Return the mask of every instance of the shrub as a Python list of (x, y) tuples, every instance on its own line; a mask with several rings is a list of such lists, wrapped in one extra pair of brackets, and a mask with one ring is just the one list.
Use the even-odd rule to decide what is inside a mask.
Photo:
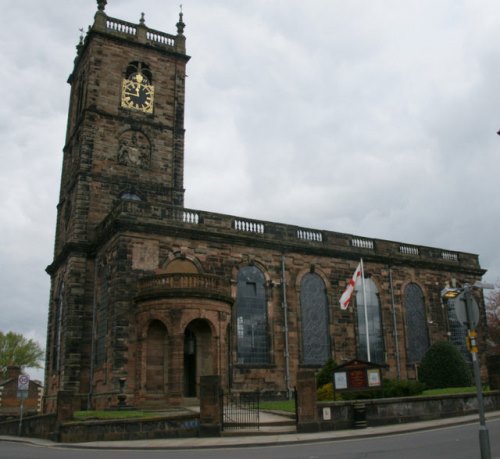
[(334, 397), (333, 396), (333, 383), (331, 382), (322, 386), (318, 389), (317, 390), (317, 400), (320, 401), (332, 401)]
[(387, 398), (394, 397), (403, 397), (420, 395), (424, 391), (426, 387), (423, 383), (419, 381), (407, 380), (384, 380), (384, 383), (382, 392), (382, 396)]
[[(420, 395), (426, 388), (425, 384), (418, 381), (400, 380), (385, 380), (382, 389), (373, 389), (361, 391), (346, 391), (336, 393), (335, 400), (358, 400), (397, 397), (404, 397)], [(317, 391), (317, 401), (330, 401), (334, 400), (333, 385), (331, 382), (320, 387)]]
[(419, 372), (419, 380), (426, 385), (429, 389), (453, 387), (463, 387), (471, 385), (471, 373), (469, 368), (463, 357), (453, 344), (449, 342), (437, 342), (430, 347), (422, 360)]
[(332, 383), (333, 375), (333, 371), (338, 365), (330, 358), (323, 366), (319, 371), (316, 376), (317, 388), (321, 388), (328, 383)]

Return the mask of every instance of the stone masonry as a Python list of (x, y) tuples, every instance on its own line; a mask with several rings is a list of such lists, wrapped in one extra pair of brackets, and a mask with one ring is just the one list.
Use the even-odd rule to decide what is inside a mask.
[[(356, 358), (360, 351), (359, 314), (355, 298), (345, 312), (339, 308), (339, 298), (362, 257), (366, 276), (376, 285), (384, 361), (384, 377), (416, 379), (419, 364), (409, 358), (409, 349), (415, 346), (405, 293), (408, 285), (417, 285), (422, 294), (417, 303), (421, 305), (421, 327), (429, 343), (450, 339), (450, 316), (439, 295), (445, 284), (473, 283), (484, 274), (476, 255), (219, 214), (184, 208), (183, 194), (185, 71), (189, 58), (185, 51), (184, 23), (180, 14), (176, 36), (149, 29), (143, 21), (135, 25), (106, 15), (101, 1), (93, 24), (77, 48), (74, 70), (68, 80), (71, 90), (58, 211), (54, 258), (47, 271), (51, 277), (45, 386), (45, 411), (55, 412), (58, 393), (73, 394), (73, 409), (110, 407), (116, 405), (120, 379), (125, 379), (124, 389), (129, 404), (146, 407), (179, 404), (199, 396), (201, 376), (218, 376), (224, 389), (238, 391), (259, 390), (271, 396), (284, 395), (296, 385), (298, 373), (322, 366), (305, 362), (305, 335), (316, 337), (305, 325), (303, 280), (312, 273), (323, 287), (313, 294), (326, 299), (325, 320), (315, 320), (314, 297), (311, 312), (313, 326), (326, 325), (328, 356), (339, 363)], [(122, 81), (129, 77), (129, 68), (142, 68), (154, 87), (154, 113), (122, 107)], [(247, 279), (247, 288), (263, 289), (264, 313), (251, 323), (241, 311), (240, 273), (247, 267), (256, 267), (264, 279), (260, 286)], [(266, 354), (259, 363), (245, 363), (242, 354), (243, 338), (256, 349), (263, 344)], [(485, 346), (485, 309), (481, 309), (480, 346)]]

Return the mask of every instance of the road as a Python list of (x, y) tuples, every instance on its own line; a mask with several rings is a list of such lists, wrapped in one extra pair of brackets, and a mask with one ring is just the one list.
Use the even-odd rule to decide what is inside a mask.
[[(186, 450), (112, 450), (80, 449), (55, 446), (51, 447), (4, 441), (0, 443), (0, 458), (5, 459), (133, 459), (139, 458), (144, 459), (225, 459), (229, 458), (246, 459), (393, 459), (471, 459), (480, 457), (478, 434), (478, 423), (403, 434), (361, 439), (357, 438), (342, 440), (260, 447), (198, 449)], [(487, 421), (491, 446), (492, 459), (500, 459), (500, 418)]]

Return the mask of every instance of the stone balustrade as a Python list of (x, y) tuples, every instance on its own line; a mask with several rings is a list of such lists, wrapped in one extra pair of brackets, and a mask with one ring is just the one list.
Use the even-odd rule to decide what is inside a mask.
[(110, 34), (123, 37), (129, 39), (135, 39), (140, 42), (156, 46), (165, 47), (172, 49), (176, 49), (176, 36), (152, 29), (148, 28), (143, 24), (136, 24), (104, 15), (102, 15), (94, 26), (98, 30)]
[(188, 296), (200, 296), (204, 297), (211, 296), (226, 298), (230, 298), (230, 285), (228, 280), (219, 276), (207, 274), (181, 273), (166, 273), (144, 278), (138, 280), (138, 298), (142, 299), (175, 296), (175, 297)]
[(172, 206), (155, 204), (138, 201), (121, 201), (97, 230), (102, 232), (116, 220), (126, 220), (133, 221), (139, 217), (142, 223), (148, 223), (154, 225), (180, 225), (185, 229), (202, 229), (208, 236), (211, 232), (219, 237), (222, 233), (227, 237), (254, 239), (256, 244), (274, 244), (289, 248), (298, 249), (302, 247), (350, 259), (360, 257), (373, 260), (386, 258), (385, 262), (413, 259), (417, 262), (433, 263), (452, 268), (477, 269), (478, 275), (482, 273), (477, 255), (468, 253), (450, 251), (438, 248), (405, 244), (398, 242), (363, 237), (330, 231), (303, 228), (297, 226), (238, 217)]

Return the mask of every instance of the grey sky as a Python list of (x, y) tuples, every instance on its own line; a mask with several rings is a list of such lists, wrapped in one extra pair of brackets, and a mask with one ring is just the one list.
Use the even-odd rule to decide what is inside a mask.
[[(186, 207), (479, 254), (482, 266), (489, 270), (484, 280), (495, 283), (500, 277), (498, 174), (500, 170), (500, 138), (495, 133), (500, 127), (500, 2), (496, 0), (349, 0), (185, 0), (183, 6), (189, 55), (186, 107)], [(4, 20), (0, 32), (2, 97), (0, 107), (1, 170), (0, 187), (3, 203), (0, 207), (0, 287), (2, 291), (0, 329), (22, 332), (44, 344), (50, 280), (44, 269), (52, 260), (54, 231), (69, 90), (66, 80), (71, 70), (80, 31), (94, 21), (95, 0), (0, 0)], [(147, 0), (109, 0), (105, 11), (111, 16), (137, 23), (143, 10), (147, 26), (174, 34), (180, 2)]]

